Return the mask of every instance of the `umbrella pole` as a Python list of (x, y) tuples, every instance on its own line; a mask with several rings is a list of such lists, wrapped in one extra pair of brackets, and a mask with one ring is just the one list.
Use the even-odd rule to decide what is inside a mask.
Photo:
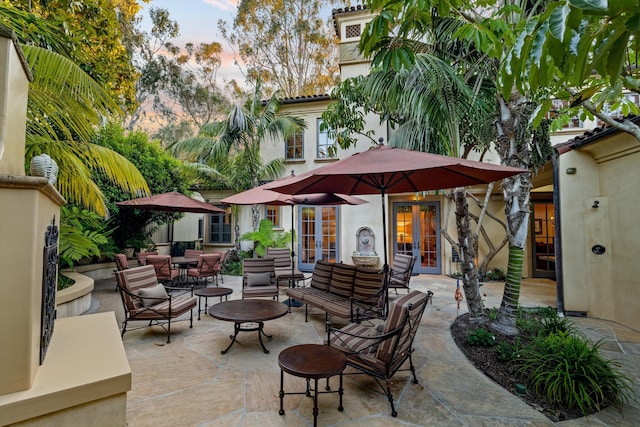
[(386, 220), (386, 213), (385, 194), (384, 187), (381, 191), (382, 212), (383, 232), (383, 239), (384, 261), (383, 270), (385, 277), (386, 306), (386, 311), (385, 318), (389, 312), (389, 289), (388, 285), (389, 277), (389, 269), (387, 251), (387, 243)]
[[(295, 254), (294, 247), (295, 243), (294, 228), (294, 204), (291, 204), (291, 276), (289, 279), (289, 288), (295, 287)], [(299, 301), (289, 298), (285, 303), (291, 307), (299, 307), (304, 304)]]

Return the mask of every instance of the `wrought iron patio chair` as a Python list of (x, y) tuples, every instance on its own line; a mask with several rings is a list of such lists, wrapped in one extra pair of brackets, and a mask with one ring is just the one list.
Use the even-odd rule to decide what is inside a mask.
[(409, 255), (397, 253), (394, 257), (392, 265), (389, 274), (388, 287), (394, 289), (397, 295), (397, 289), (401, 288), (409, 290), (409, 284), (413, 268), (417, 257)]
[(177, 318), (189, 312), (190, 327), (193, 327), (193, 310), (198, 302), (195, 297), (183, 295), (179, 296), (173, 296), (166, 293), (163, 285), (159, 283), (153, 265), (146, 265), (122, 270), (117, 272), (118, 280), (118, 286), (125, 313), (121, 334), (122, 338), (127, 331), (129, 321), (142, 321), (149, 322), (148, 326), (157, 325), (163, 328), (167, 334), (167, 343), (170, 343), (171, 323)]
[(177, 269), (172, 268), (171, 256), (167, 255), (150, 255), (146, 257), (146, 264), (154, 267), (157, 278), (158, 281), (170, 287), (174, 284), (175, 279), (179, 277), (180, 271)]
[(151, 255), (158, 255), (158, 251), (147, 251), (145, 252), (138, 252), (136, 256), (137, 261), (139, 266), (144, 265), (146, 265), (146, 258)]
[[(215, 278), (217, 273), (215, 268), (219, 263), (221, 256), (215, 253), (209, 254), (200, 254), (198, 257), (198, 262), (196, 268), (190, 268), (186, 270), (187, 278), (193, 278), (198, 284), (202, 278), (204, 280), (204, 285), (206, 288), (208, 277)], [(217, 287), (217, 280), (216, 285)]]
[[(399, 371), (411, 371), (413, 378), (413, 383), (418, 383), (412, 359), (413, 343), (426, 305), (431, 299), (433, 294), (430, 290), (426, 293), (416, 291), (412, 291), (392, 303), (389, 314), (385, 322), (379, 325), (366, 325), (362, 323), (353, 323), (339, 329), (329, 327), (327, 343), (331, 346), (343, 351), (347, 357), (347, 365), (357, 369), (356, 374), (366, 374), (373, 377), (386, 395), (391, 406), (391, 413), (393, 417), (397, 416), (390, 385), (392, 377)], [(408, 359), (409, 368), (400, 369)]]
[(245, 258), (243, 262), (242, 291), (242, 298), (269, 297), (278, 300), (279, 292), (276, 281), (274, 262), (274, 258)]

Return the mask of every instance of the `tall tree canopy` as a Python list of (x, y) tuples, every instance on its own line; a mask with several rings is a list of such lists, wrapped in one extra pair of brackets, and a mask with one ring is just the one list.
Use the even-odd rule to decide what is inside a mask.
[(323, 8), (330, 2), (319, 0), (241, 0), (231, 30), (223, 20), (218, 23), (225, 38), (238, 49), (238, 55), (247, 67), (248, 80), (254, 82), (259, 79), (263, 82), (265, 93), (270, 94), (277, 90), (285, 97), (326, 93), (335, 84), (337, 77), (337, 45), (335, 37), (327, 24), (322, 18)]
[(607, 112), (621, 108), (624, 115), (638, 112), (638, 106), (630, 102), (623, 103), (625, 90), (640, 93), (640, 71), (638, 64), (640, 41), (640, 1), (575, 0), (549, 1), (543, 12), (535, 16), (529, 21), (520, 25), (518, 37), (503, 65), (502, 74), (503, 88), (511, 87), (512, 81), (521, 92), (541, 89), (549, 95), (543, 102), (537, 113), (538, 120), (550, 111), (552, 98), (568, 100), (571, 112), (581, 108), (612, 126), (633, 134), (640, 142), (640, 127), (627, 120), (623, 121), (614, 121)]

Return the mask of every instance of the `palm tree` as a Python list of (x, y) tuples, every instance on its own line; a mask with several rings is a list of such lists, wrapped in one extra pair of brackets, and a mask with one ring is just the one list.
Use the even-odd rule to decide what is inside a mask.
[[(244, 105), (235, 105), (223, 120), (206, 124), (200, 128), (199, 134), (195, 137), (176, 142), (169, 147), (179, 157), (191, 163), (190, 168), (199, 172), (211, 186), (230, 190), (235, 193), (259, 186), (261, 180), (275, 179), (282, 175), (285, 168), (283, 159), (276, 159), (263, 164), (260, 152), (262, 142), (268, 139), (279, 141), (284, 140), (298, 129), (307, 127), (301, 118), (277, 113), (281, 102), (277, 94), (262, 102), (261, 84), (258, 82), (251, 96)], [(253, 206), (253, 230), (259, 230), (260, 213), (257, 206)]]
[[(33, 80), (30, 85), (27, 107), (26, 159), (47, 152), (59, 165), (59, 173), (56, 185), (60, 193), (70, 202), (76, 203), (103, 216), (108, 215), (104, 195), (92, 179), (92, 170), (100, 170), (117, 186), (134, 195), (146, 194), (149, 190), (146, 182), (137, 169), (127, 159), (111, 150), (90, 143), (96, 127), (109, 118), (117, 117), (121, 112), (118, 104), (111, 95), (78, 66), (62, 54), (30, 44), (34, 35), (19, 30), (16, 34), (33, 75)], [(59, 35), (59, 29), (52, 27), (44, 20), (3, 3), (0, 7), (0, 22), (13, 23), (12, 27), (23, 29), (23, 22), (36, 22), (43, 33), (35, 35), (39, 41), (64, 52), (65, 47), (64, 38)]]
[[(373, 55), (373, 62), (394, 69), (414, 66), (416, 49), (421, 47), (429, 32), (438, 28), (440, 18), (448, 18), (455, 22), (450, 31), (439, 34), (458, 42), (469, 41), (484, 61), (494, 64), (495, 73), (490, 77), (497, 83), (494, 95), (498, 113), (495, 124), (497, 134), (495, 146), (503, 164), (529, 170), (544, 162), (550, 152), (548, 140), (537, 139), (536, 130), (529, 127), (529, 120), (535, 108), (532, 95), (523, 96), (512, 87), (500, 87), (499, 65), (506, 61), (509, 49), (515, 42), (515, 32), (544, 6), (544, 1), (523, 1), (499, 2), (495, 5), (458, 0), (411, 2), (399, 2), (383, 0), (368, 0), (367, 6), (380, 13), (370, 22), (361, 39), (360, 47), (367, 55)], [(531, 173), (524, 173), (503, 181), (503, 192), (509, 242), (509, 257), (504, 295), (497, 319), (491, 326), (502, 332), (516, 334), (515, 315), (518, 304), (524, 257), (524, 247), (528, 233), (529, 203), (531, 184)]]

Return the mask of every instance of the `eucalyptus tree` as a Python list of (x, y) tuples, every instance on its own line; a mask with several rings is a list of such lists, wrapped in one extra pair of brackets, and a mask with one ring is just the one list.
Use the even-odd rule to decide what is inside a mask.
[[(176, 142), (169, 147), (178, 157), (190, 163), (191, 169), (198, 172), (205, 180), (206, 184), (229, 189), (235, 192), (243, 191), (260, 185), (261, 180), (275, 179), (282, 175), (285, 168), (283, 158), (277, 159), (264, 163), (261, 156), (261, 146), (266, 141), (283, 141), (297, 130), (306, 127), (303, 119), (293, 116), (279, 113), (280, 99), (277, 94), (264, 101), (262, 99), (262, 88), (259, 81), (253, 92), (243, 105), (236, 105), (231, 108), (227, 116), (222, 120), (209, 123), (201, 127), (197, 136)], [(253, 206), (253, 231), (258, 229), (260, 217), (258, 206)]]
[(323, 9), (334, 1), (320, 0), (240, 0), (238, 4), (238, 10), (230, 29), (228, 23), (219, 20), (218, 26), (224, 36), (237, 50), (238, 55), (247, 68), (247, 79), (253, 83), (259, 79), (265, 84), (265, 93), (269, 94), (278, 91), (285, 97), (326, 93), (336, 83), (338, 75), (337, 62), (337, 42), (330, 25), (322, 20)]
[[(427, 33), (435, 28), (441, 18), (450, 18), (461, 24), (453, 26), (449, 36), (455, 40), (470, 42), (485, 61), (493, 63), (495, 72), (492, 79), (499, 84), (497, 69), (505, 62), (510, 48), (516, 42), (516, 32), (520, 25), (542, 10), (545, 2), (518, 0), (503, 2), (448, 0), (441, 1), (419, 0), (408, 2), (397, 0), (372, 0), (366, 3), (376, 15), (364, 30), (359, 47), (365, 54), (373, 57), (373, 65), (396, 70), (413, 67), (415, 63), (416, 47), (421, 45)], [(530, 124), (530, 119), (536, 105), (529, 93), (522, 95), (515, 88), (497, 86), (494, 95), (497, 108), (495, 149), (504, 165), (530, 170), (545, 162), (550, 153), (549, 140), (545, 141)], [(502, 332), (516, 334), (515, 315), (518, 305), (526, 239), (528, 234), (530, 205), (531, 173), (524, 173), (504, 180), (502, 185), (509, 242), (509, 256), (504, 294), (497, 318), (492, 326)]]

